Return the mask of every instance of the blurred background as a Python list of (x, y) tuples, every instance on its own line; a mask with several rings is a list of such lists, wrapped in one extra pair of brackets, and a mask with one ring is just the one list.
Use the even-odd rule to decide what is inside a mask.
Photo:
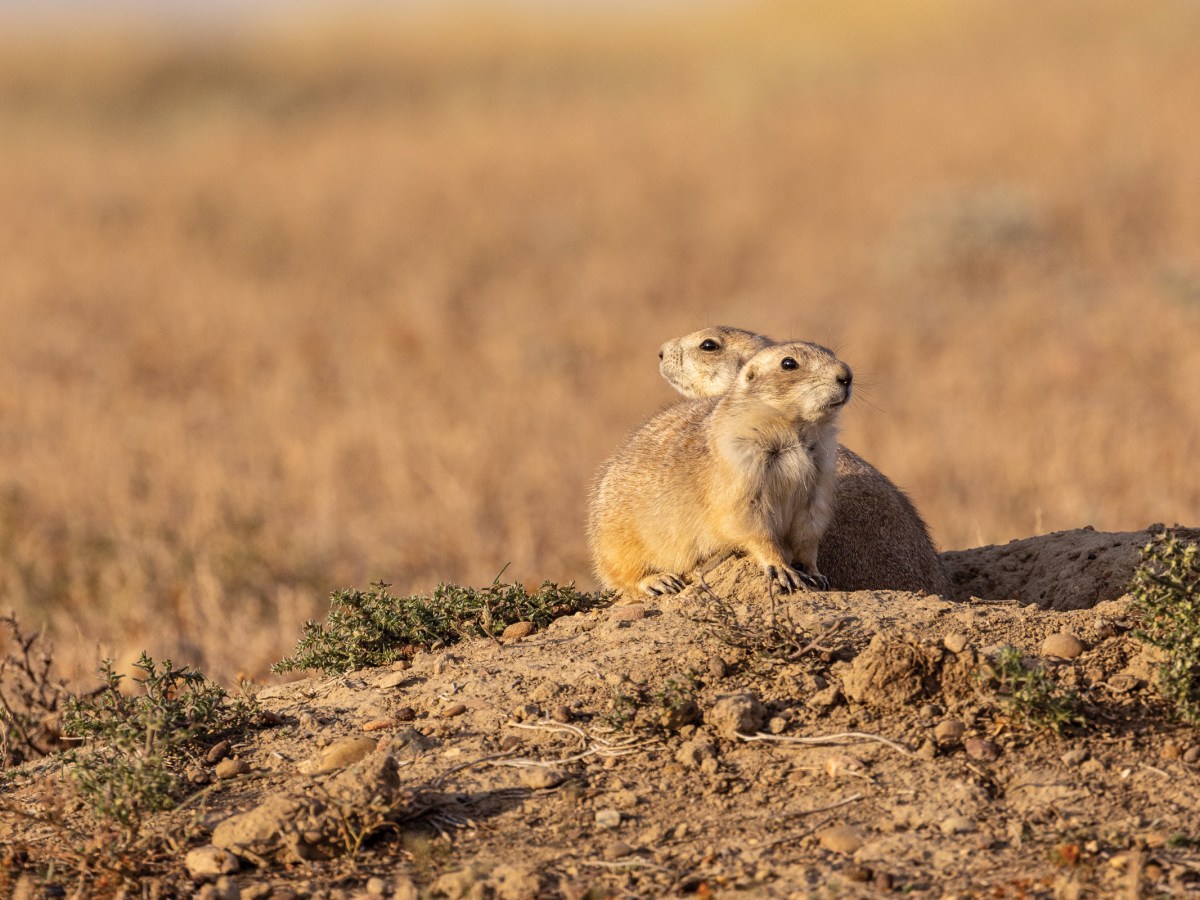
[(438, 581), (551, 580), (593, 586), (584, 536), (585, 493), (594, 471), (632, 426), (674, 398), (656, 371), (659, 342), (712, 323), (828, 343), (855, 368), (862, 391), (844, 416), (844, 440), (911, 492), (944, 550), (1069, 528), (1138, 529), (1152, 522), (1200, 524), (1200, 3), (1055, 0), (1025, 9), (1004, 0), (686, 3), (329, 6), (129, 3), (96, 8), (27, 2), (4, 6), (0, 43), (0, 610), (49, 628), (66, 675), (91, 671), (101, 656), (126, 664), (143, 651), (200, 666), (217, 679), (258, 678), (296, 643), (304, 619), (324, 617), (329, 591), (383, 579), (401, 593), (429, 592)]

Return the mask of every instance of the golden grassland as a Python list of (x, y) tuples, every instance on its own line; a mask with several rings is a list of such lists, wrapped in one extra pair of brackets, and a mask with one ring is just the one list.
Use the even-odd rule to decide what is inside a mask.
[(323, 616), (329, 590), (384, 579), (404, 593), (494, 578), (592, 582), (583, 532), (584, 500), (591, 474), (631, 426), (673, 398), (655, 370), (659, 342), (709, 323), (726, 323), (831, 344), (857, 371), (862, 392), (845, 416), (844, 439), (913, 494), (943, 548), (966, 547), (1087, 524), (1109, 530), (1200, 519), (1200, 6), (1184, 3), (911, 3), (896, 4), (761, 4), (623, 17), (461, 15), (294, 27), (199, 43), (126, 36), (9, 38), (0, 58), (0, 606), (51, 630), (67, 674), (89, 671), (101, 655), (128, 662), (141, 650), (200, 665), (220, 679), (258, 675), (293, 646), (303, 619)]

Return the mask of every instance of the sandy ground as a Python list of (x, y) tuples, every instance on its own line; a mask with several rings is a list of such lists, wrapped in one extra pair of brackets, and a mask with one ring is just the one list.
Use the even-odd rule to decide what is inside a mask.
[[(771, 601), (754, 566), (730, 559), (680, 595), (560, 618), (542, 632), (500, 641), (480, 640), (414, 656), (410, 663), (264, 688), (257, 696), (269, 720), (231, 748), (237, 773), (222, 779), (206, 763), (193, 774), (209, 786), (185, 808), (156, 817), (125, 882), (136, 896), (277, 897), (418, 897), (870, 896), (1111, 897), (1199, 892), (1200, 735), (1171, 721), (1153, 688), (1156, 657), (1133, 638), (1125, 588), (1146, 533), (1104, 534), (1082, 529), (945, 556), (964, 601), (892, 592), (805, 593)], [(7, 786), (11, 800), (35, 819), (0, 818), (0, 843), (10, 867), (0, 886), (30, 897), (114, 894), (123, 877), (95, 866), (83, 881), (49, 865), (88, 824), (71, 802), (57, 763), (26, 766)], [(1056, 733), (1021, 723), (979, 673), (1001, 646), (1012, 646), (1078, 697), (1082, 721)], [(60, 797), (56, 822), (36, 818)]]

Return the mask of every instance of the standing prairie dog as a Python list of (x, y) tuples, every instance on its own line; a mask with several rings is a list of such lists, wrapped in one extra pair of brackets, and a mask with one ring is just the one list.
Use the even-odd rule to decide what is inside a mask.
[(747, 360), (721, 397), (684, 401), (659, 413), (634, 432), (617, 454), (602, 466), (589, 503), (589, 538), (598, 577), (605, 587), (653, 596), (681, 591), (685, 576), (712, 557), (743, 550), (763, 568), (772, 584), (785, 594), (806, 585), (824, 589), (826, 580), (817, 567), (818, 545), (833, 512), (838, 414), (850, 397), (852, 372), (828, 350), (810, 343), (795, 342), (769, 346)]
[[(822, 570), (833, 588), (841, 590), (920, 590), (951, 598), (951, 583), (922, 518), (907, 496), (880, 471), (845, 447), (838, 447), (836, 459), (836, 500), (834, 514), (819, 547)], [(717, 397), (729, 390), (745, 362), (773, 342), (764, 335), (718, 325), (663, 343), (660, 352), (660, 373), (678, 392), (690, 398)]]

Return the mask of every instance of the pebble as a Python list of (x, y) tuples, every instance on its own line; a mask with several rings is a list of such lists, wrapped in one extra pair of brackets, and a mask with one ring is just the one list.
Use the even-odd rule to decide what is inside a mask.
[(550, 718), (555, 721), (561, 723), (569, 723), (573, 718), (572, 712), (568, 706), (564, 705), (557, 705), (550, 712)]
[(389, 667), (395, 671), (404, 671), (409, 669), (412, 667), (412, 663), (408, 660), (403, 659), (395, 662)]
[(382, 719), (369, 722), (363, 725), (364, 732), (370, 732), (387, 729), (394, 726), (397, 723), (391, 719)]
[(947, 835), (969, 833), (975, 831), (976, 827), (974, 820), (965, 816), (958, 815), (949, 817), (940, 823), (940, 828), (943, 833)]
[(231, 778), (250, 772), (250, 766), (246, 761), (239, 758), (226, 758), (217, 764), (214, 771), (218, 778), (225, 779)]
[(376, 683), (376, 687), (382, 689), (392, 689), (397, 687), (409, 680), (409, 676), (401, 672), (394, 672), (383, 677)]
[(231, 852), (211, 845), (206, 845), (192, 850), (187, 853), (185, 859), (185, 865), (190, 876), (197, 881), (214, 881), (221, 876), (237, 871), (239, 867), (239, 860)]
[(621, 814), (618, 810), (610, 808), (606, 808), (595, 811), (595, 821), (597, 825), (603, 828), (615, 828), (621, 823)]
[(446, 718), (454, 717), (465, 713), (467, 709), (466, 705), (460, 702), (448, 705), (439, 712), (439, 716)]
[(828, 686), (812, 695), (808, 700), (806, 705), (810, 708), (815, 709), (826, 709), (837, 704), (841, 696), (841, 690), (840, 685), (835, 684)]
[(520, 773), (520, 779), (523, 785), (532, 789), (549, 789), (559, 786), (565, 779), (565, 774), (559, 770), (542, 766), (521, 768)]
[(387, 891), (387, 884), (382, 878), (376, 877), (368, 878), (366, 885), (366, 889), (369, 894), (384, 895)]
[(709, 673), (715, 678), (721, 679), (727, 676), (729, 669), (728, 665), (724, 659), (719, 655), (714, 654), (708, 658), (707, 665)]
[(349, 766), (363, 759), (375, 750), (377, 745), (377, 739), (360, 736), (347, 736), (334, 741), (324, 750), (317, 765), (316, 772), (321, 773), (331, 771)]
[(1190, 764), (1195, 764), (1200, 761), (1200, 745), (1193, 745), (1184, 752), (1182, 758), (1185, 763)]
[(925, 719), (935, 719), (939, 717), (943, 714), (943, 709), (936, 704), (926, 703), (921, 706), (919, 710), (919, 715)]
[(1074, 659), (1080, 656), (1086, 648), (1082, 641), (1074, 634), (1067, 632), (1060, 632), (1049, 635), (1044, 641), (1041, 650), (1043, 656), (1057, 657), (1063, 659)]
[(536, 627), (532, 622), (524, 621), (518, 621), (507, 626), (504, 630), (501, 637), (506, 640), (511, 640), (523, 638), (531, 635), (535, 632)]
[(511, 714), (514, 720), (519, 721), (533, 720), (541, 717), (541, 710), (539, 706), (531, 703), (526, 703), (515, 707)]
[(1182, 748), (1174, 742), (1168, 741), (1162, 747), (1160, 751), (1160, 757), (1165, 760), (1174, 760), (1179, 759), (1182, 755)]
[(963, 742), (967, 755), (974, 759), (982, 761), (996, 761), (1000, 755), (1000, 749), (998, 745), (990, 741), (979, 738), (969, 738)]
[(633, 852), (634, 848), (627, 843), (619, 840), (606, 845), (603, 850), (603, 855), (606, 860), (615, 860), (628, 856)]
[(1089, 751), (1085, 748), (1075, 748), (1062, 754), (1060, 759), (1063, 764), (1072, 767), (1077, 766), (1084, 762), (1089, 756)]
[(211, 748), (206, 755), (206, 760), (210, 765), (215, 764), (230, 755), (232, 746), (229, 740), (222, 740)]
[(642, 620), (646, 618), (647, 611), (645, 606), (641, 604), (613, 607), (610, 613), (610, 617), (613, 621), (620, 622), (630, 622)]
[(935, 738), (939, 744), (951, 744), (956, 743), (961, 740), (966, 731), (966, 726), (961, 720), (953, 719), (945, 719), (937, 724), (934, 729), (934, 734)]
[(405, 706), (399, 708), (394, 711), (393, 716), (394, 720), (398, 722), (404, 722), (413, 720), (416, 716), (416, 710), (409, 706)]
[(969, 636), (961, 632), (954, 632), (945, 636), (943, 640), (943, 646), (951, 652), (957, 654), (962, 652), (969, 645)]
[(846, 878), (851, 882), (864, 884), (872, 880), (872, 873), (870, 869), (860, 866), (848, 866), (843, 872)]
[(767, 726), (767, 730), (774, 735), (778, 735), (782, 733), (786, 730), (788, 723), (786, 719), (777, 716), (769, 719)]
[(702, 739), (695, 739), (682, 743), (675, 755), (675, 760), (686, 768), (699, 769), (709, 769), (715, 772), (716, 768), (717, 747), (712, 743)]
[(834, 825), (820, 831), (817, 836), (821, 846), (830, 851), (843, 854), (851, 854), (858, 850), (863, 844), (863, 840), (858, 830), (852, 826), (846, 825)]

